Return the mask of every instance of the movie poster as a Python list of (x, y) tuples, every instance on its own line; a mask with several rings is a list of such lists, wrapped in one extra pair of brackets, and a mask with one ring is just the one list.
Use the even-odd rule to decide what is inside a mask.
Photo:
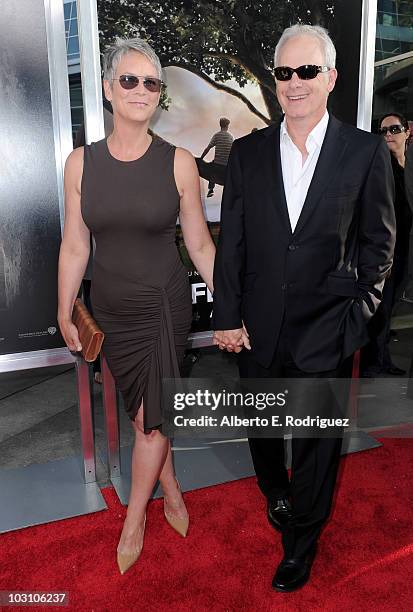
[(1, 136), (0, 159), (0, 355), (60, 347), (64, 344), (57, 327), (57, 262), (60, 239), (60, 223), (50, 90), (44, 7), (44, 0), (22, 0), (17, 3), (1, 3), (2, 18), (0, 22), (0, 128)]
[[(155, 49), (165, 70), (166, 89), (161, 99), (161, 108), (152, 123), (152, 130), (168, 141), (191, 151), (196, 159), (201, 178), (202, 201), (211, 233), (216, 241), (219, 233), (220, 206), (225, 175), (225, 159), (214, 160), (215, 148), (209, 148), (222, 130), (220, 119), (229, 120), (225, 130), (229, 154), (231, 138), (239, 138), (279, 120), (281, 116), (275, 93), (275, 85), (272, 73), (274, 48), (284, 28), (298, 21), (326, 26), (337, 46), (338, 83), (330, 101), (330, 109), (340, 119), (355, 124), (357, 115), (360, 39), (362, 0), (342, 0), (251, 2), (232, 0), (199, 1), (153, 0), (98, 0), (98, 10), (101, 50), (117, 36), (126, 37), (139, 36), (147, 40)], [(212, 297), (189, 260), (178, 231), (181, 254), (188, 267), (191, 282), (194, 313), (193, 331), (209, 329)]]

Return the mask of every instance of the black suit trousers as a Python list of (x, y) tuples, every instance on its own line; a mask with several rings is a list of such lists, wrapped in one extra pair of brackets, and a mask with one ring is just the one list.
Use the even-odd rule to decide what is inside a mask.
[(407, 271), (407, 260), (395, 257), (390, 277), (385, 282), (382, 300), (375, 314), (370, 321), (368, 326), (370, 341), (367, 345), (362, 348), (361, 355), (361, 367), (362, 371), (369, 370), (379, 373), (384, 370), (393, 366), (390, 350), (390, 342), (391, 320), (393, 309), (401, 295), (404, 285), (405, 276)]
[[(305, 556), (316, 541), (323, 525), (330, 514), (340, 457), (342, 438), (292, 438), (292, 462), (290, 479), (285, 465), (284, 444), (283, 438), (249, 438), (250, 449), (259, 487), (264, 495), (270, 500), (278, 497), (287, 496), (291, 497), (293, 512), (293, 519), (283, 533), (283, 544), (286, 556)], [(337, 370), (309, 374), (297, 368), (288, 349), (288, 332), (284, 324), (274, 358), (269, 368), (264, 367), (256, 361), (250, 353), (244, 348), (238, 356), (238, 363), (241, 378), (311, 378), (318, 377), (341, 378), (351, 378), (353, 357), (347, 358)]]

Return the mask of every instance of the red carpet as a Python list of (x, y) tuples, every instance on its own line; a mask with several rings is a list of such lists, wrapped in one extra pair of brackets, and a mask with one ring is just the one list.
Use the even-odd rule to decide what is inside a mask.
[(410, 611), (413, 607), (413, 508), (412, 504), (413, 472), (413, 442), (409, 439), (387, 440), (381, 448), (349, 456), (343, 462), (337, 499), (332, 518), (324, 532), (310, 582), (301, 590), (291, 594), (280, 594), (271, 589), (271, 579), (281, 555), (280, 536), (271, 529), (264, 516), (264, 502), (252, 478), (185, 494), (192, 523), (188, 537), (184, 540), (174, 533), (163, 518), (161, 501), (149, 504), (144, 551), (136, 566), (122, 577), (116, 568), (115, 551), (125, 511), (111, 488), (103, 491), (110, 510), (86, 516), (1, 535), (0, 568), (0, 590), (70, 591), (70, 611), (160, 611), (245, 610), (303, 612), (316, 610), (344, 612), (365, 610), (386, 611)]

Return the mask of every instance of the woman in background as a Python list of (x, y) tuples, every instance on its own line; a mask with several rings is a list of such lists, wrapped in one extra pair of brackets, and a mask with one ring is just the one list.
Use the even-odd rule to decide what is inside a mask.
[(394, 203), (396, 218), (396, 240), (393, 263), (390, 275), (385, 282), (382, 301), (370, 324), (369, 329), (371, 341), (362, 351), (362, 376), (373, 377), (379, 374), (387, 373), (400, 376), (407, 373), (393, 363), (389, 350), (391, 317), (394, 305), (401, 296), (403, 289), (403, 283), (406, 277), (409, 246), (409, 235), (412, 222), (412, 215), (406, 194), (404, 174), (406, 146), (410, 133), (408, 122), (403, 116), (397, 113), (390, 113), (382, 117), (379, 126), (379, 134), (383, 135), (390, 151), (395, 185), (395, 198)]
[(128, 509), (117, 551), (119, 571), (123, 574), (139, 558), (143, 545), (147, 503), (158, 478), (164, 491), (164, 513), (169, 524), (184, 537), (187, 533), (189, 518), (174, 471), (169, 440), (162, 434), (161, 379), (179, 377), (178, 365), (183, 357), (191, 321), (191, 302), (187, 273), (181, 261), (175, 244), (176, 220), (178, 215), (189, 256), (211, 291), (215, 249), (206, 225), (201, 205), (199, 178), (195, 162), (190, 153), (148, 133), (149, 123), (158, 106), (162, 83), (162, 70), (157, 55), (146, 42), (136, 38), (128, 40), (119, 39), (107, 49), (104, 58), (104, 88), (106, 98), (112, 103), (114, 127), (108, 138), (74, 150), (67, 160), (65, 171), (65, 225), (59, 263), (59, 306), (58, 319), (63, 336), (70, 350), (81, 350), (77, 331), (71, 320), (72, 309), (88, 260), (90, 247), (89, 232), (93, 234), (96, 245), (93, 266), (91, 297), (94, 316), (105, 334), (104, 352), (112, 373), (121, 392), (136, 435), (132, 459), (132, 481)]

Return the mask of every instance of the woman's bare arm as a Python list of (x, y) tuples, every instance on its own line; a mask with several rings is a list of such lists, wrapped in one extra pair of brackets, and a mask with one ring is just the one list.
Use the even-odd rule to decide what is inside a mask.
[(190, 257), (196, 269), (206, 283), (211, 292), (213, 292), (213, 270), (215, 254), (215, 246), (207, 227), (201, 203), (200, 192), (199, 175), (193, 155), (184, 149), (178, 148), (175, 154), (175, 178), (180, 197), (180, 224), (182, 229), (184, 241)]
[(81, 182), (83, 170), (83, 146), (71, 152), (66, 162), (64, 179), (65, 197), (65, 219), (63, 239), (60, 250), (59, 261), (58, 290), (58, 322), (65, 341), (70, 350), (81, 350), (81, 346), (76, 328), (71, 321), (73, 306), (88, 262), (90, 251), (90, 233), (82, 218), (80, 205), (81, 187)]

